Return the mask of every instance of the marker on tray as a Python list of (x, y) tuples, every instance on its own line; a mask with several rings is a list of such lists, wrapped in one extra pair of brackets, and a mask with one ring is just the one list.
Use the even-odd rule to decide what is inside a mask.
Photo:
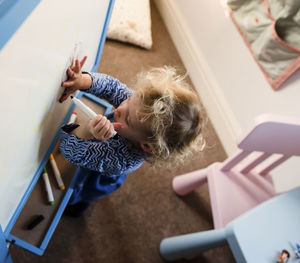
[(75, 123), (77, 117), (77, 113), (75, 112), (73, 112), (70, 118), (68, 123), (67, 124)]
[(44, 216), (42, 215), (38, 215), (34, 217), (32, 221), (28, 224), (27, 229), (30, 230), (31, 230), (35, 227), (43, 220), (44, 220)]
[(61, 177), (61, 175), (56, 163), (55, 158), (54, 160), (53, 154), (50, 154), (50, 161), (55, 177), (59, 187), (61, 190), (65, 190), (65, 187)]
[[(90, 118), (93, 118), (97, 116), (97, 114), (90, 108), (81, 101), (78, 99), (72, 96), (71, 97), (71, 98), (76, 105)], [(115, 130), (113, 136), (116, 135), (117, 132)]]
[(43, 172), (43, 176), (42, 174), (44, 181), (47, 193), (47, 197), (50, 205), (54, 205), (54, 199), (50, 183), (46, 168), (44, 168)]

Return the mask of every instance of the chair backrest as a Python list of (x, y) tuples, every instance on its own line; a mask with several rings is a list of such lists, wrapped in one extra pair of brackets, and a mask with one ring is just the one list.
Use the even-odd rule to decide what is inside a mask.
[(230, 158), (225, 162), (223, 164), (222, 170), (225, 171), (230, 170), (251, 153), (255, 151), (262, 153), (257, 158), (249, 163), (241, 172), (246, 173), (250, 172), (256, 166), (274, 154), (280, 154), (280, 156), (258, 173), (262, 174), (266, 174), (283, 162), (292, 156), (300, 156), (300, 118), (287, 117), (269, 114), (263, 114), (256, 118), (253, 125), (238, 139), (238, 146), (241, 150), (237, 154)]
[(239, 138), (238, 143), (238, 147), (243, 150), (250, 151), (259, 151), (269, 153), (275, 153), (287, 155), (295, 155), (300, 156), (300, 118), (296, 118), (279, 116), (268, 114), (264, 114), (256, 118), (253, 126), (243, 135)]

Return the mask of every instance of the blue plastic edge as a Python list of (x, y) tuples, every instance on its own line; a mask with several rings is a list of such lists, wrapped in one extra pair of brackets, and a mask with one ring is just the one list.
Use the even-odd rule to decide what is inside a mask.
[[(26, 249), (38, 255), (42, 255), (47, 246), (54, 231), (73, 191), (71, 187), (75, 182), (76, 178), (78, 175), (78, 169), (77, 169), (73, 179), (69, 188), (42, 242), (40, 248), (37, 247), (10, 234), (10, 233), (22, 210), (27, 201), (41, 174), (43, 169), (47, 162), (50, 155), (54, 148), (59, 136), (59, 129), (52, 140), (48, 149), (25, 193), (4, 231), (4, 236), (7, 241)], [(113, 9), (114, 0), (110, 0), (108, 7), (108, 10), (100, 40), (100, 41), (94, 65), (90, 71), (94, 71), (98, 69), (99, 64), (104, 44), (110, 17)], [(106, 108), (104, 115), (107, 115), (112, 109), (111, 105), (91, 94), (80, 91), (77, 97), (80, 98), (84, 96)], [(2, 34), (0, 38), (0, 50), (25, 19), (41, 0), (27, 0), (31, 3), (35, 2), (36, 3), (29, 12), (26, 7), (24, 11), (28, 11), (27, 15), (23, 15), (23, 20), (18, 19), (19, 23), (2, 46)], [(73, 103), (61, 124), (62, 125), (67, 122), (75, 108)], [(12, 18), (8, 14), (1, 17), (3, 10), (2, 3), (9, 1), (5, 0), (0, 3), (0, 24), (8, 17)], [(8, 13), (13, 13), (16, 9), (19, 13), (21, 11), (20, 7), (16, 8), (16, 3), (12, 6), (6, 6)], [(3, 32), (0, 27), (0, 31)]]
[(108, 10), (103, 28), (102, 35), (101, 33), (100, 41), (96, 57), (95, 62), (91, 70), (93, 72), (97, 72), (99, 65), (101, 56), (102, 56), (103, 47), (106, 39), (107, 32), (109, 23), (113, 8), (114, 2), (114, 0), (110, 0), (109, 7), (108, 5)]
[(74, 186), (79, 173), (78, 174), (79, 169), (77, 169), (69, 187), (59, 207), (45, 236), (40, 246), (41, 247), (37, 247), (25, 241), (24, 241), (13, 235), (9, 234), (7, 238), (7, 241), (19, 247), (23, 248), (40, 256), (42, 256), (55, 230), (60, 219), (69, 200), (74, 190)]
[(2, 0), (0, 3), (0, 33), (1, 31), (0, 38), (0, 50), (2, 49), (15, 32), (40, 2), (42, 0)]
[(3, 263), (13, 263), (12, 259), (9, 253), (8, 247), (7, 246), (6, 241), (3, 234), (1, 226), (0, 227), (0, 262)]
[(6, 239), (9, 242), (17, 246), (25, 249), (31, 252), (40, 256), (45, 252), (41, 250), (41, 249), (25, 241), (13, 235), (9, 234)]
[(106, 115), (112, 111), (112, 105), (100, 99), (92, 94), (83, 92), (79, 92), (79, 94), (77, 96), (78, 100), (79, 99), (84, 96), (85, 97), (86, 97), (90, 100), (104, 107), (105, 109), (104, 115)]

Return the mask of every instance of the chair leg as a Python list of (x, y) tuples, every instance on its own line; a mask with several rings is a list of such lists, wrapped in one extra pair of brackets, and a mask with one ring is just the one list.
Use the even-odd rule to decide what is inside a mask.
[(200, 169), (202, 170), (197, 170), (193, 172), (174, 177), (172, 184), (173, 190), (179, 195), (185, 195), (189, 193), (199, 186), (206, 182), (207, 182), (207, 169)]
[(227, 244), (225, 232), (225, 229), (218, 229), (216, 230), (212, 230), (195, 233), (178, 236), (167, 238), (162, 240), (160, 244), (160, 253), (163, 258), (168, 261), (171, 261), (196, 255), (203, 251), (217, 247), (222, 246)]

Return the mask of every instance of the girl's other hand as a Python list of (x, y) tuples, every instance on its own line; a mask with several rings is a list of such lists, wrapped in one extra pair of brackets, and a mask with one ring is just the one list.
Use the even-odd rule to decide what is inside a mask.
[(83, 77), (81, 70), (85, 62), (86, 62), (87, 56), (84, 56), (80, 63), (78, 59), (74, 60), (76, 61), (67, 69), (67, 80), (61, 83), (61, 85), (64, 89), (64, 91), (62, 95), (59, 100), (59, 102), (63, 102), (67, 99), (69, 95), (76, 91), (76, 90), (89, 88), (89, 86), (87, 87), (85, 86), (89, 85), (89, 84), (85, 78), (90, 78), (90, 76), (86, 74), (84, 74), (88, 76)]

